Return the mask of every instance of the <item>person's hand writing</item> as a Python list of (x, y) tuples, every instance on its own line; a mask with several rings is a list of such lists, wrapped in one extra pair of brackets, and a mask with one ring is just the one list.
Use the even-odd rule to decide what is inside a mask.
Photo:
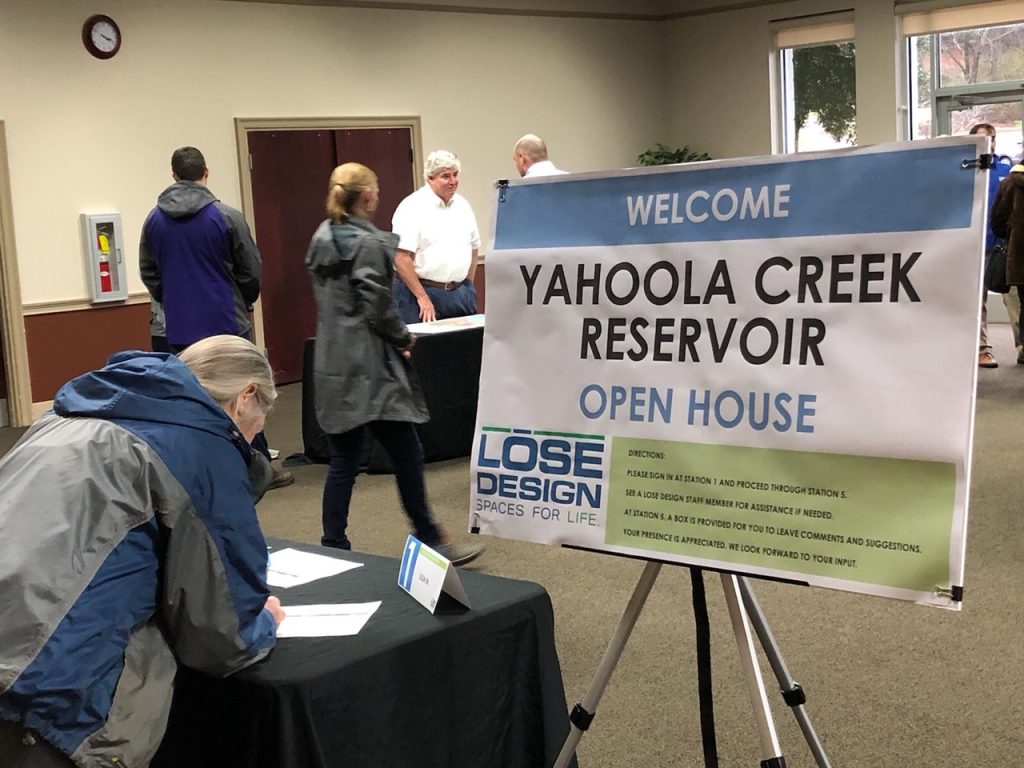
[(417, 299), (419, 310), (419, 315), (422, 322), (433, 322), (436, 318), (436, 312), (433, 304), (427, 295), (422, 296), (424, 297)]
[(284, 619), (286, 614), (281, 606), (280, 600), (275, 596), (269, 596), (265, 604), (265, 608), (273, 615), (277, 625), (280, 625)]

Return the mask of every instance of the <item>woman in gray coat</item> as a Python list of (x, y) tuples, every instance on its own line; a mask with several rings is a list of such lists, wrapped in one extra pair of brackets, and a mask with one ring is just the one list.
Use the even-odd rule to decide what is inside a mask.
[(443, 535), (433, 519), (426, 498), (423, 470), (423, 451), (414, 425), (430, 419), (424, 399), (408, 363), (415, 339), (395, 309), (392, 298), (393, 262), (398, 236), (378, 230), (370, 221), (379, 204), (379, 186), (374, 171), (354, 162), (336, 167), (330, 177), (326, 206), (329, 219), (322, 222), (314, 234), (306, 258), (318, 307), (314, 368), (317, 418), (328, 439), (330, 461), (323, 496), (323, 545), (345, 549), (352, 548), (346, 533), (350, 503), (368, 429), (391, 458), (401, 500), (418, 538), (459, 566), (476, 558), (484, 548), (456, 547)]

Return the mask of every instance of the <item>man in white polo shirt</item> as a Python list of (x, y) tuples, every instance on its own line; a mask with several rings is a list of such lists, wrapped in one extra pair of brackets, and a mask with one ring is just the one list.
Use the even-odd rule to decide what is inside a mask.
[(400, 203), (393, 216), (392, 227), (399, 240), (395, 256), (394, 301), (404, 321), (410, 323), (470, 315), (477, 312), (474, 282), (480, 239), (475, 217), (468, 201), (457, 193), (461, 163), (455, 155), (442, 149), (431, 153), (425, 162), (424, 171), (427, 181), (423, 187), (408, 196)]

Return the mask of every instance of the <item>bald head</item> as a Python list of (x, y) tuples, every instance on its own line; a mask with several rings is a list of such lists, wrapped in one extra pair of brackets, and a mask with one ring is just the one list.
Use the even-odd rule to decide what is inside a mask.
[(513, 160), (520, 177), (525, 175), (530, 166), (537, 162), (548, 160), (548, 152), (545, 142), (539, 137), (533, 134), (526, 134), (517, 141), (514, 147)]

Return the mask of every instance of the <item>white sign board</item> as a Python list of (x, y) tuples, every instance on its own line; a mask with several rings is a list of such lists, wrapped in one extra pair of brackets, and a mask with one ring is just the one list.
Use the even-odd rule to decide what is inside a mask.
[(749, 159), (513, 182), (496, 193), (495, 241), (487, 259), (487, 309), (477, 429), (472, 459), (471, 526), (491, 535), (667, 560), (957, 608), (962, 590), (984, 233), (986, 172), (960, 166), (985, 151), (981, 140), (963, 137), (796, 156)]

